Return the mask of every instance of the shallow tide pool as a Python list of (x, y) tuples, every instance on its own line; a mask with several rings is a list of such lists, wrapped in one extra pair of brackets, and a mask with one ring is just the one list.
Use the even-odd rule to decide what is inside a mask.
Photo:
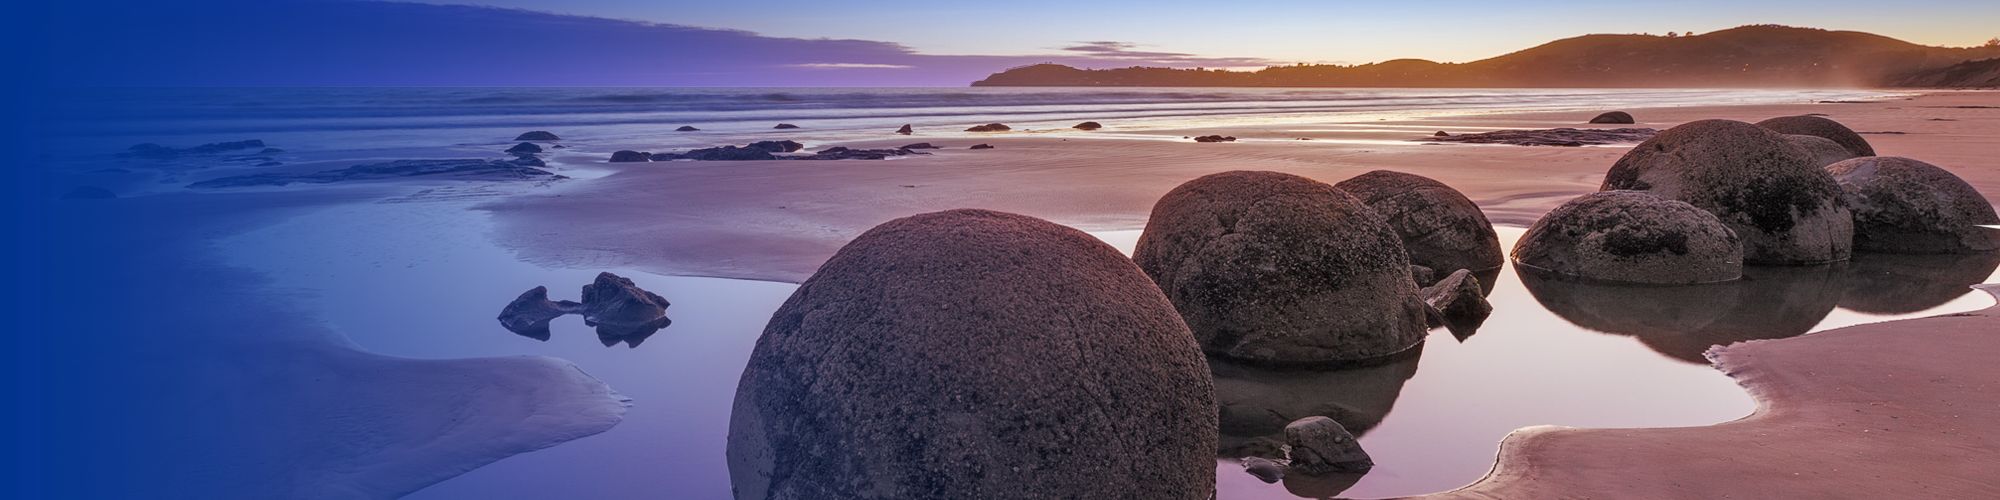
[[(1965, 286), (1990, 280), (2000, 259), (1862, 257), (1849, 264), (1805, 268), (1754, 268), (1744, 282), (1693, 287), (1617, 287), (1522, 276), (1509, 266), (1498, 273), (1489, 297), (1496, 311), (1478, 332), (1462, 341), (1439, 329), (1415, 356), (1376, 366), (1335, 371), (1270, 371), (1218, 364), (1217, 399), (1225, 407), (1217, 464), (1218, 498), (1383, 497), (1449, 490), (1473, 482), (1489, 471), (1501, 438), (1525, 426), (1646, 427), (1706, 425), (1746, 416), (1756, 405), (1742, 389), (1700, 357), (1708, 346), (1761, 338), (1779, 338), (1855, 324), (1978, 309), (1993, 303)], [(568, 359), (634, 401), (623, 423), (602, 434), (502, 460), (420, 491), (412, 498), (726, 498), (731, 494), (723, 451), (736, 380), (764, 323), (796, 286), (782, 283), (655, 275), (619, 269), (546, 269), (520, 261), (487, 239), (493, 222), (464, 202), (343, 204), (227, 239), (217, 245), (232, 262), (267, 274), (272, 292), (296, 296), (364, 350), (418, 359), (543, 354)], [(508, 333), (493, 319), (502, 306), (529, 287), (548, 285), (553, 299), (573, 299), (598, 271), (612, 271), (670, 299), (673, 324), (635, 349), (606, 347), (574, 316), (556, 321), (553, 340), (540, 342)], [(1276, 424), (1312, 414), (1331, 414), (1357, 432), (1378, 466), (1365, 476), (1267, 484), (1244, 472), (1235, 458), (1268, 445)], [(1095, 234), (1129, 253), (1138, 231), (1107, 231)], [(1502, 245), (1511, 246), (1521, 228), (1501, 228)]]

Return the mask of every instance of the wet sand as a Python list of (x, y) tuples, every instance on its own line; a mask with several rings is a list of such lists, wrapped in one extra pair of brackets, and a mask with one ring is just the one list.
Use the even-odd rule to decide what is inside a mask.
[[(933, 155), (883, 161), (603, 163), (610, 153), (581, 146), (553, 159), (559, 165), (607, 175), (485, 205), (503, 220), (498, 239), (531, 262), (558, 267), (632, 267), (663, 274), (731, 277), (795, 282), (803, 279), (838, 247), (867, 228), (898, 216), (954, 208), (984, 208), (1027, 214), (1088, 230), (1139, 229), (1155, 200), (1180, 182), (1213, 172), (1244, 169), (1276, 170), (1332, 182), (1380, 168), (1434, 177), (1468, 194), (1495, 223), (1526, 226), (1565, 199), (1596, 190), (1604, 172), (1629, 146), (1552, 147), (1458, 144), (1432, 146), (1416, 140), (1440, 130), (1456, 133), (1512, 128), (1667, 127), (1686, 121), (1713, 117), (1755, 121), (1776, 116), (1822, 112), (1863, 132), (1905, 132), (1865, 135), (1882, 155), (1907, 156), (1935, 163), (1964, 177), (1991, 198), (2000, 192), (2000, 131), (2000, 108), (1959, 108), (1954, 106), (2000, 106), (2000, 91), (1941, 93), (1875, 103), (1631, 109), (1641, 122), (1635, 125), (1583, 125), (1597, 111), (1444, 117), (1405, 121), (1150, 131), (1146, 135), (1121, 133), (1113, 122), (1099, 132), (1059, 131), (996, 134), (977, 137), (892, 136), (875, 142), (842, 143), (851, 147), (891, 147), (922, 141), (946, 147)], [(1214, 133), (1240, 136), (1241, 142), (1201, 144), (1179, 138)], [(972, 151), (966, 146), (991, 143), (997, 149)]]
[[(1995, 423), (2000, 420), (2000, 372), (1990, 360), (2000, 355), (2000, 340), (1993, 335), (2000, 306), (1975, 312), (1850, 327), (1792, 339), (1738, 343), (1709, 351), (1717, 367), (1739, 381), (1760, 402), (1757, 412), (1743, 419), (1711, 426), (1661, 429), (1580, 429), (1533, 427), (1516, 431), (1504, 441), (1496, 469), (1479, 483), (1435, 498), (1991, 498), (2000, 495), (1994, 472), (2000, 465), (2000, 442), (1996, 442)], [(1921, 342), (1898, 341), (1920, 335)]]

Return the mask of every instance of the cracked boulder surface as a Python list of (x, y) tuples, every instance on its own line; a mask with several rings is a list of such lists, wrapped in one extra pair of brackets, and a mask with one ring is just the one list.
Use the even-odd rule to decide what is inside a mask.
[(1580, 196), (1554, 209), (1531, 226), (1517, 242), (1511, 254), (1519, 264), (1559, 274), (1608, 281), (1655, 284), (1685, 284), (1730, 281), (1741, 277), (1743, 259), (1739, 238), (1714, 215), (1687, 203), (1635, 191), (1606, 191)]
[(1412, 264), (1427, 267), (1442, 273), (1462, 269), (1481, 271), (1498, 268), (1504, 263), (1504, 258), (1495, 230), (1478, 206), (1459, 191), (1429, 177), (1377, 169), (1334, 185), (1354, 197), (1383, 217), (1399, 236)]
[(893, 220), (871, 229), (838, 251), (781, 306), (764, 331), (741, 378), (731, 419), (727, 457), (736, 498), (1207, 498), (1214, 493), (1216, 432), (1214, 393), (1208, 367), (1191, 334), (1160, 290), (1120, 252), (1086, 233), (1030, 217), (983, 210), (951, 210)]
[(1843, 261), (1851, 256), (1854, 220), (1840, 198), (1840, 185), (1803, 149), (1792, 144), (1785, 135), (1748, 123), (1726, 120), (1700, 120), (1676, 126), (1633, 148), (1608, 171), (1600, 191), (1626, 190), (1645, 191), (1661, 197), (1685, 202), (1712, 213), (1740, 237), (1746, 264), (1806, 265)]
[(1321, 365), (1365, 360), (1395, 354), (1420, 344), (1426, 331), (1426, 311), (1410, 273), (1410, 263), (1397, 233), (1373, 210), (1334, 186), (1298, 176), (1274, 172), (1230, 171), (1194, 179), (1170, 191), (1156, 205), (1132, 255), (1172, 301), (1205, 350), (1216, 355), (1251, 362), (1287, 365)]
[(2000, 224), (2000, 217), (1984, 196), (1964, 180), (1941, 168), (1921, 161), (1899, 157), (1863, 157), (1840, 162), (1827, 167), (1842, 188), (1846, 202), (1854, 214), (1856, 248), (1863, 251), (1909, 254), (1990, 253), (2000, 246), (1993, 237), (1996, 230), (1978, 226)]

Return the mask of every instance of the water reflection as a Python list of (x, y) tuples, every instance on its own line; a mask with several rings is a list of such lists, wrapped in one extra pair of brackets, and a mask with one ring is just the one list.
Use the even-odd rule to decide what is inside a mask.
[(1712, 346), (1751, 340), (1785, 338), (1807, 333), (1841, 301), (1846, 275), (1844, 264), (1796, 267), (1762, 266), (1746, 267), (1741, 280), (1723, 283), (1679, 286), (1651, 286), (1583, 280), (1516, 266), (1521, 281), (1539, 303), (1567, 321), (1587, 329), (1634, 337), (1656, 352), (1690, 363), (1707, 364), (1704, 353)]
[[(1419, 348), (1367, 365), (1328, 370), (1255, 366), (1211, 357), (1210, 362), (1218, 407), (1219, 437), (1219, 458), (1261, 457), (1283, 459), (1284, 427), (1292, 421), (1311, 416), (1323, 416), (1334, 419), (1358, 438), (1380, 424), (1394, 406), (1406, 382), (1415, 375), (1423, 349)], [(1285, 489), (1296, 495), (1307, 497), (1331, 497), (1339, 494), (1359, 481), (1364, 474), (1337, 474), (1315, 477), (1294, 474), (1284, 477)]]
[(1846, 292), (1839, 302), (1840, 307), (1853, 311), (1871, 314), (1903, 314), (1921, 311), (1942, 305), (1965, 294), (1970, 286), (1982, 283), (2000, 266), (2000, 253), (1952, 255), (1905, 255), (1857, 253), (1849, 264)]

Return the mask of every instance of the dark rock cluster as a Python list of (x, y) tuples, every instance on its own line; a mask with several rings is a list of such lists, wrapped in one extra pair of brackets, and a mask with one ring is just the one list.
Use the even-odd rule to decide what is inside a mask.
[(302, 174), (255, 174), (224, 177), (192, 183), (189, 188), (223, 188), (257, 186), (283, 186), (295, 183), (326, 183), (416, 177), (458, 180), (497, 181), (550, 180), (567, 178), (542, 169), (544, 163), (530, 156), (506, 160), (484, 159), (450, 159), (404, 160), (358, 165), (341, 169)]
[(1442, 135), (1434, 134), (1430, 137), (1415, 140), (1429, 142), (1436, 142), (1538, 146), (1579, 147), (1583, 146), (1627, 143), (1643, 141), (1654, 136), (1658, 131), (1648, 128), (1586, 129), (1567, 128), (1541, 130), (1504, 130), (1472, 134)]
[(152, 143), (143, 143), (134, 145), (116, 156), (149, 159), (162, 160), (175, 159), (183, 156), (206, 155), (212, 155), (226, 152), (265, 148), (266, 144), (262, 140), (250, 139), (250, 140), (210, 143), (184, 148), (174, 148)]
[(594, 327), (601, 343), (608, 347), (622, 342), (634, 348), (653, 334), (672, 323), (664, 314), (670, 303), (661, 296), (638, 287), (629, 279), (606, 272), (598, 275), (593, 283), (582, 286), (582, 302), (549, 300), (546, 287), (538, 286), (524, 293), (504, 307), (498, 318), (503, 327), (516, 334), (542, 341), (551, 339), (549, 323), (553, 320), (568, 314), (582, 315), (586, 325)]
[(1227, 142), (1234, 142), (1238, 139), (1233, 136), (1211, 135), (1193, 137), (1194, 142), (1206, 143)]

